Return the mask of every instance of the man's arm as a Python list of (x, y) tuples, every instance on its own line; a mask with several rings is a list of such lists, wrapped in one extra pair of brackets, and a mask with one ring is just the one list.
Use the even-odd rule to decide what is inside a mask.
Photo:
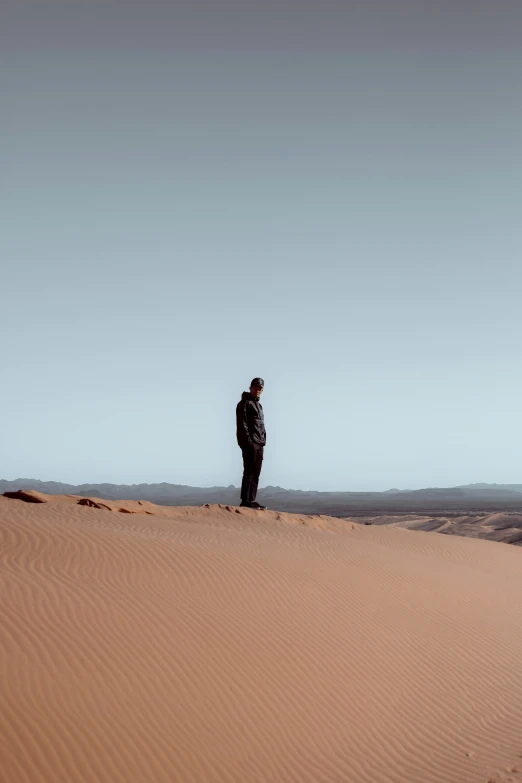
[(252, 445), (248, 424), (247, 413), (247, 405), (246, 401), (241, 401), (237, 406), (236, 410), (237, 432), (237, 436), (239, 444), (242, 448), (246, 445)]

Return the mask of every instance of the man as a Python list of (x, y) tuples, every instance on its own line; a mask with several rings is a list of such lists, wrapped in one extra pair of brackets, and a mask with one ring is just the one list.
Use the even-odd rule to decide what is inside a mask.
[(257, 509), (267, 508), (255, 501), (263, 458), (264, 447), (266, 443), (266, 434), (263, 410), (260, 402), (260, 398), (264, 388), (264, 382), (262, 378), (254, 378), (251, 383), (249, 392), (243, 392), (242, 397), (236, 408), (237, 440), (242, 452), (244, 469), (241, 490), (241, 506)]

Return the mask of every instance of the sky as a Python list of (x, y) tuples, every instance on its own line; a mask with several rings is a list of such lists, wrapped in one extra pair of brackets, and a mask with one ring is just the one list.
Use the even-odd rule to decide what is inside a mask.
[(338, 0), (179, 0), (31, 2), (4, 0), (0, 17), (0, 332), (2, 336), (0, 399), (0, 478), (26, 477), (67, 482), (167, 482), (204, 486), (240, 484), (242, 465), (235, 434), (235, 406), (254, 375), (263, 377), (267, 441), (260, 484), (319, 490), (376, 490), (456, 485), (471, 482), (522, 483), (522, 46), (522, 4), (517, 0), (439, 0)]

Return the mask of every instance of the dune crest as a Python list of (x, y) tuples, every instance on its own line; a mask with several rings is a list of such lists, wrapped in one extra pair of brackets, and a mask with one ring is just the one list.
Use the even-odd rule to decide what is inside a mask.
[(1, 566), (3, 581), (3, 620), (0, 630), (3, 759), (2, 773), (7, 783), (245, 783), (471, 783), (522, 781), (522, 682), (519, 675), (522, 646), (522, 549), (489, 542), (352, 522), (319, 515), (313, 517), (216, 505), (205, 507), (161, 507), (138, 501), (108, 501), (71, 495), (26, 502), (0, 496)]
[(4, 496), (8, 498), (20, 500), (25, 502), (38, 503), (46, 503), (48, 500), (48, 496), (38, 491), (34, 490), (18, 490), (14, 491), (5, 491)]

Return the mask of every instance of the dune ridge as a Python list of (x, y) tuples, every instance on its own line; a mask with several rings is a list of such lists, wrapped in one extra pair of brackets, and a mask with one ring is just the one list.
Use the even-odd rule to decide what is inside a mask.
[(2, 779), (7, 783), (135, 783), (233, 783), (243, 781), (266, 783), (479, 783), (522, 780), (522, 683), (519, 672), (522, 649), (522, 550), (485, 541), (414, 532), (396, 527), (367, 526), (319, 515), (312, 517), (223, 506), (163, 508), (136, 501), (89, 500), (72, 496), (43, 496), (35, 503), (0, 496), (0, 514), (3, 620), (0, 632), (2, 717)]
[[(434, 515), (426, 515), (410, 514), (398, 515), (384, 514), (376, 516), (367, 516), (364, 520), (365, 525), (387, 525), (428, 532), (437, 532), (445, 534), (477, 538), (509, 544), (516, 546), (522, 546), (522, 514), (514, 512), (496, 512), (492, 513), (445, 515), (441, 513)], [(363, 520), (353, 518), (355, 522)]]

